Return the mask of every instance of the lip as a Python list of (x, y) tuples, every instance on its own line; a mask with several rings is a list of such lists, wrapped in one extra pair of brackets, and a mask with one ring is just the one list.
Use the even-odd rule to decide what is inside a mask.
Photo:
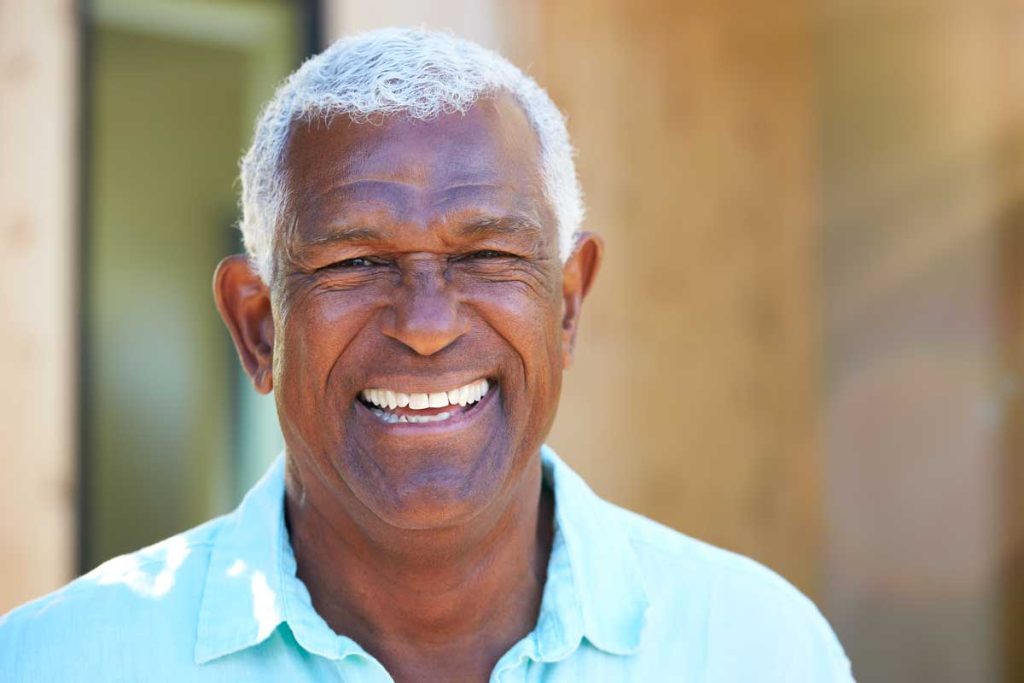
[(471, 409), (457, 414), (446, 420), (438, 422), (418, 423), (388, 423), (383, 421), (371, 412), (371, 409), (358, 399), (354, 401), (358, 418), (375, 428), (398, 437), (411, 437), (442, 434), (448, 432), (456, 431), (468, 427), (485, 416), (501, 389), (500, 384), (488, 378), (491, 387), (483, 399), (472, 405)]

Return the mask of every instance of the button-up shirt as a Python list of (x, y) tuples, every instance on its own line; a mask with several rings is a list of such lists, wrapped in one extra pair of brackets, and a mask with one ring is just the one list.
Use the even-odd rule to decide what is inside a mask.
[[(351, 638), (335, 633), (316, 611), (297, 572), (284, 515), (284, 460), (281, 456), (232, 513), (137, 552), (111, 560), (54, 593), (26, 605), (0, 619), (0, 679), (7, 681), (216, 681), (392, 681), (384, 667)], [(491, 681), (716, 681), (799, 682), (852, 681), (849, 663), (828, 624), (811, 602), (779, 576), (751, 560), (695, 540), (599, 499), (547, 446), (542, 451), (544, 479), (555, 495), (555, 534), (536, 628), (502, 655), (492, 671)]]

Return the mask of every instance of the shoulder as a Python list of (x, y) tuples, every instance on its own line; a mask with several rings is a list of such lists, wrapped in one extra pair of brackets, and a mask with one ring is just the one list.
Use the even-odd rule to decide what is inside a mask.
[(56, 680), (61, 677), (75, 679), (82, 671), (99, 672), (118, 666), (120, 671), (136, 652), (145, 652), (149, 663), (163, 659), (191, 659), (198, 611), (202, 596), (212, 541), (222, 521), (217, 519), (143, 549), (111, 559), (56, 591), (19, 607), (0, 618), (0, 670), (13, 674), (10, 680)]
[[(687, 637), (701, 643), (709, 674), (732, 677), (737, 658), (778, 670), (779, 680), (849, 680), (849, 663), (831, 627), (813, 602), (781, 576), (754, 560), (687, 536), (635, 513), (605, 502), (610, 514), (625, 530), (641, 569), (651, 606), (650, 618), (663, 635), (686, 633)], [(728, 672), (718, 669), (719, 665), (730, 667)]]
[(714, 596), (718, 600), (744, 600), (748, 609), (761, 605), (767, 608), (790, 609), (807, 618), (822, 619), (815, 605), (790, 583), (775, 572), (754, 560), (688, 536), (633, 512), (608, 503), (604, 503), (614, 519), (624, 528), (634, 551), (646, 575), (661, 579), (676, 577), (676, 581), (668, 581), (666, 585), (680, 584), (690, 593), (695, 585), (704, 585), (708, 591), (724, 591), (726, 595)]

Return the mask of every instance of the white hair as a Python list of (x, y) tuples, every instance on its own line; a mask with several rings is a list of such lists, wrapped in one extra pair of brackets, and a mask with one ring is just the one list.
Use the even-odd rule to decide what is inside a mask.
[(240, 226), (248, 256), (261, 277), (269, 283), (273, 274), (273, 253), (277, 233), (287, 213), (287, 180), (283, 164), (293, 122), (344, 115), (357, 122), (378, 121), (389, 115), (398, 114), (425, 121), (447, 113), (465, 113), (479, 98), (507, 92), (520, 104), (538, 137), (545, 193), (557, 221), (559, 255), (563, 263), (572, 253), (584, 212), (582, 193), (576, 174), (572, 150), (564, 118), (546, 92), (535, 81), (498, 54), (450, 34), (422, 29), (391, 28), (368, 32), (338, 41), (321, 53), (309, 59), (280, 86), (259, 117), (251, 146), (241, 161), (242, 217)]

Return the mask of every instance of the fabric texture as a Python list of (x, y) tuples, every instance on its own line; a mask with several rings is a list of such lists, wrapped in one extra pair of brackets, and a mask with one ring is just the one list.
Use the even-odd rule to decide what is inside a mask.
[[(139, 551), (109, 561), (57, 591), (0, 617), (0, 670), (3, 681), (322, 681), (375, 682), (392, 680), (381, 664), (350, 638), (334, 633), (312, 607), (308, 591), (298, 577), (284, 517), (284, 456), (280, 456), (234, 512)], [(541, 451), (545, 481), (555, 494), (555, 535), (537, 625), (499, 660), (492, 673), (491, 681), (700, 681), (815, 682), (852, 681), (849, 663), (831, 629), (814, 605), (781, 577), (753, 561), (693, 539), (601, 500), (550, 448)]]

